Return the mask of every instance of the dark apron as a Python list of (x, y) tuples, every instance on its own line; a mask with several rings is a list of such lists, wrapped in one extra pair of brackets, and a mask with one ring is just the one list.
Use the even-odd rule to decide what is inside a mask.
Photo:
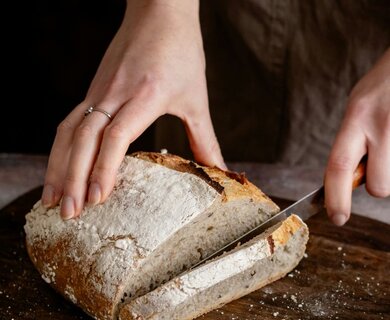
[[(227, 0), (215, 1), (201, 1), (201, 21), (206, 57), (210, 109), (215, 129), (225, 161), (236, 161), (280, 162), (290, 164), (325, 164), (345, 110), (349, 93), (353, 86), (372, 66), (390, 45), (390, 3), (386, 0), (338, 0), (266, 0)], [(185, 157), (192, 158), (184, 128), (178, 119), (165, 115), (156, 122), (156, 149), (162, 148)]]

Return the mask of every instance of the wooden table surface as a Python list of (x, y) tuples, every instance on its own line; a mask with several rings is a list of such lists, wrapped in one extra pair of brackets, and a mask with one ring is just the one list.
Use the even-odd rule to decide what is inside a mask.
[[(345, 319), (390, 319), (390, 225), (354, 214), (346, 226), (339, 228), (331, 224), (323, 212), (308, 220), (310, 235), (306, 256), (297, 268), (284, 278), (231, 303), (200, 317), (200, 319), (249, 319), (275, 320), (280, 319)], [(78, 308), (58, 294), (42, 279), (30, 261), (25, 248), (23, 226), (25, 222), (25, 215), (39, 198), (41, 189), (37, 188), (20, 197), (0, 211), (0, 304), (0, 319), (56, 319), (60, 320), (81, 319), (91, 319)], [(273, 198), (281, 207), (285, 207), (290, 201)]]
[[(249, 295), (201, 317), (205, 319), (359, 319), (389, 319), (389, 247), (390, 199), (373, 199), (362, 187), (354, 192), (353, 207), (355, 214), (345, 227), (337, 228), (331, 225), (324, 214), (318, 216), (308, 221), (311, 234), (307, 253), (308, 255), (291, 275)], [(83, 312), (54, 292), (39, 276), (33, 268), (25, 252), (23, 234), (24, 215), (39, 197), (39, 187), (43, 182), (47, 159), (47, 155), (0, 154), (0, 272), (0, 319), (88, 319)], [(252, 163), (228, 163), (230, 169), (246, 173), (248, 178), (274, 199), (279, 205), (283, 206), (319, 186), (322, 182), (323, 168), (319, 166), (293, 166)], [(374, 218), (367, 219), (361, 216)]]

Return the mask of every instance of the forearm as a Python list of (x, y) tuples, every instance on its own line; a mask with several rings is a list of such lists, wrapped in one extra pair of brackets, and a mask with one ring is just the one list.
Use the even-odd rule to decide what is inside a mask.
[[(203, 50), (203, 44), (199, 19), (199, 0), (128, 0), (125, 14), (121, 28), (120, 34), (124, 42), (137, 44), (139, 38), (143, 38), (148, 37), (156, 43), (164, 43), (164, 46), (168, 46), (172, 43), (176, 42), (180, 39), (188, 39), (197, 49), (201, 55), (204, 55)], [(188, 47), (183, 47), (182, 50), (188, 50)], [(154, 47), (152, 42), (149, 46)]]
[(149, 14), (157, 14), (157, 18), (168, 19), (168, 20), (175, 19), (180, 19), (180, 23), (186, 25), (199, 26), (199, 0), (127, 0), (127, 6), (124, 19), (136, 19)]
[(127, 8), (137, 8), (154, 6), (158, 6), (162, 8), (169, 8), (176, 11), (179, 11), (185, 14), (197, 16), (199, 8), (199, 0), (127, 0)]

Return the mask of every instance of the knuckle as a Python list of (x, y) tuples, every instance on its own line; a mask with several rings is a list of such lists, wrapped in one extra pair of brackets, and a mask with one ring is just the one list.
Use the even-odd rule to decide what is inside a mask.
[(159, 92), (161, 92), (161, 77), (157, 74), (159, 73), (146, 73), (143, 78), (136, 92), (137, 95), (142, 96), (146, 98), (152, 98), (156, 96), (158, 96)]
[(113, 169), (110, 165), (106, 163), (99, 162), (95, 164), (91, 177), (91, 180), (96, 181), (106, 176), (112, 175)]
[(70, 133), (71, 132), (74, 130), (74, 126), (73, 125), (69, 120), (65, 119), (57, 126), (57, 134), (61, 135)]
[(360, 124), (366, 122), (372, 111), (372, 103), (368, 97), (360, 97), (351, 101), (348, 106), (347, 116), (348, 116), (349, 123), (355, 125), (360, 126)]
[(86, 124), (81, 124), (78, 128), (76, 134), (78, 138), (85, 139), (83, 138), (88, 138), (94, 135), (94, 131), (92, 127), (90, 125)]
[(65, 178), (65, 184), (70, 185), (68, 184), (72, 185), (75, 184), (79, 181), (79, 177), (74, 173), (71, 172), (67, 174)]
[(329, 160), (328, 165), (327, 167), (328, 171), (337, 172), (347, 172), (352, 170), (353, 166), (353, 161), (351, 157), (344, 155), (339, 155), (337, 156), (332, 156)]
[(105, 135), (109, 138), (116, 139), (121, 139), (125, 137), (126, 137), (127, 129), (122, 123), (117, 123), (119, 122), (115, 123), (114, 123), (106, 127), (105, 131)]
[(48, 166), (44, 181), (44, 185), (50, 185), (54, 188), (57, 189), (58, 186), (61, 186), (61, 179), (60, 177), (53, 167), (49, 166)]
[(356, 116), (364, 116), (367, 111), (369, 110), (372, 103), (370, 98), (365, 96), (364, 96), (353, 99), (349, 103), (348, 109), (352, 112), (352, 114)]
[(150, 89), (150, 90), (154, 90), (158, 89), (160, 81), (159, 80), (160, 77), (159, 77), (157, 73), (146, 73), (143, 78), (142, 83), (144, 87)]

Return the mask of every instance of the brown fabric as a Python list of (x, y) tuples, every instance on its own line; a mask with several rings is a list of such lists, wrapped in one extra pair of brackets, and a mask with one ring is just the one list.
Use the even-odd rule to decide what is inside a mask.
[[(210, 108), (216, 132), (226, 161), (250, 161), (319, 164), (325, 163), (335, 135), (339, 127), (351, 88), (370, 68), (390, 45), (390, 7), (386, 0), (300, 0), (233, 0), (209, 1), (201, 1), (201, 20), (206, 56)], [(158, 148), (165, 148), (186, 157), (191, 157), (183, 127), (177, 119), (163, 117), (156, 124), (156, 143)]]

